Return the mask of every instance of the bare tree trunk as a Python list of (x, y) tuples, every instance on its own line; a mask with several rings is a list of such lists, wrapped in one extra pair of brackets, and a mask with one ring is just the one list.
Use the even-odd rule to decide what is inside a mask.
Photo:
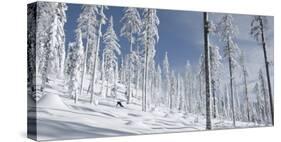
[(211, 96), (210, 79), (210, 66), (209, 57), (210, 53), (209, 48), (209, 41), (208, 37), (209, 29), (208, 16), (207, 12), (205, 12), (203, 13), (204, 29), (204, 46), (205, 64), (205, 70), (206, 92), (206, 129), (208, 130), (212, 129), (211, 116)]
[(270, 106), (271, 117), (272, 125), (274, 125), (274, 112), (273, 97), (272, 95), (271, 84), (269, 70), (269, 63), (267, 57), (266, 44), (264, 34), (264, 26), (263, 21), (261, 17), (258, 18), (260, 19), (259, 22), (260, 20), (261, 30), (262, 46), (263, 47), (264, 55), (266, 70), (267, 79), (268, 87)]

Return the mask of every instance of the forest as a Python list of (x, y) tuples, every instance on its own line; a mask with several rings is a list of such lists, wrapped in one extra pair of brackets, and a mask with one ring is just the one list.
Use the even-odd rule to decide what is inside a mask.
[[(37, 117), (37, 135), (42, 139), (62, 139), (86, 137), (98, 137), (170, 132), (174, 132), (231, 128), (267, 126), (274, 126), (273, 83), (273, 48), (271, 44), (273, 40), (271, 26), (272, 17), (268, 16), (250, 15), (245, 15), (252, 20), (248, 23), (242, 23), (249, 29), (241, 31), (236, 23), (235, 14), (197, 12), (200, 17), (200, 42), (200, 56), (195, 58), (186, 56), (185, 65), (181, 67), (181, 72), (170, 63), (178, 61), (170, 56), (171, 52), (163, 51), (158, 45), (162, 38), (160, 25), (166, 20), (158, 16), (158, 9), (119, 7), (121, 18), (114, 15), (110, 10), (114, 7), (98, 5), (79, 5), (80, 12), (77, 19), (70, 18), (67, 13), (71, 8), (70, 4), (50, 2), (38, 2), (28, 5), (28, 29), (27, 33), (28, 75), (28, 117)], [(243, 43), (238, 40), (241, 33), (245, 33), (255, 42), (254, 47), (249, 50), (241, 48)], [(249, 54), (256, 52), (260, 53), (261, 62), (253, 68), (250, 64), (256, 58), (249, 58)], [(66, 30), (65, 25), (70, 21), (76, 28)], [(72, 39), (65, 33), (70, 31), (74, 34)], [(173, 50), (181, 50), (180, 48), (169, 47)], [(193, 36), (187, 32), (185, 36)], [(51, 126), (54, 122), (58, 126)]]

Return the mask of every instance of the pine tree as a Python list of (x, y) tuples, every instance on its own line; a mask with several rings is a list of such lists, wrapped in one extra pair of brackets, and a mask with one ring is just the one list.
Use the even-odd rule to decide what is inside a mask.
[(172, 111), (175, 104), (176, 100), (174, 100), (175, 95), (176, 97), (176, 93), (177, 85), (176, 87), (177, 83), (177, 79), (174, 71), (172, 69), (171, 76), (170, 86), (169, 99), (170, 97), (169, 102), (170, 102), (169, 105), (170, 111)]
[(42, 93), (43, 93), (49, 78), (49, 75), (52, 73), (56, 72), (58, 68), (56, 67), (58, 67), (56, 63), (56, 49), (55, 49), (57, 42), (56, 36), (57, 28), (57, 20), (58, 20), (55, 15), (55, 12), (51, 11), (56, 9), (55, 3), (46, 3), (46, 7), (42, 7), (40, 8), (45, 8), (46, 11), (50, 11), (47, 13), (50, 18), (48, 22), (50, 23), (50, 25), (46, 30), (46, 40), (44, 44), (45, 44), (44, 53), (43, 51), (44, 55), (42, 55), (43, 59), (43, 64), (41, 76), (42, 80), (41, 89)]
[(166, 97), (165, 101), (166, 99), (169, 105), (170, 103), (170, 95), (169, 97), (170, 93), (169, 95), (170, 89), (170, 67), (169, 63), (168, 54), (169, 53), (165, 52), (165, 56), (163, 62), (163, 80), (165, 83), (163, 85), (163, 92), (165, 92), (164, 96)]
[(142, 40), (144, 47), (144, 54), (145, 60), (144, 64), (143, 81), (144, 86), (142, 98), (142, 111), (146, 111), (147, 109), (147, 102), (148, 80), (149, 66), (154, 59), (155, 53), (155, 45), (158, 41), (159, 40), (158, 29), (157, 25), (158, 26), (160, 22), (157, 16), (156, 10), (154, 9), (144, 9), (143, 12), (143, 23)]
[(213, 109), (213, 117), (216, 118), (217, 116), (217, 110), (216, 108), (217, 104), (216, 104), (218, 96), (217, 98), (216, 94), (217, 96), (217, 91), (215, 90), (219, 87), (219, 83), (220, 69), (222, 65), (221, 60), (222, 59), (220, 54), (219, 51), (219, 47), (211, 45), (210, 48), (210, 67), (211, 83), (212, 91), (213, 105), (212, 103)]
[(209, 28), (208, 14), (205, 12), (203, 13), (204, 31), (204, 49), (205, 65), (205, 78), (206, 84), (205, 82), (206, 92), (206, 129), (208, 130), (212, 129), (211, 116), (211, 88), (210, 83), (211, 85), (210, 74), (210, 58), (209, 43), (209, 39), (208, 35), (209, 31), (210, 26)]
[(157, 91), (156, 89), (157, 95), (157, 101), (156, 101), (158, 104), (157, 103), (158, 107), (161, 103), (162, 97), (161, 99), (162, 95), (161, 97), (162, 91), (162, 71), (160, 65), (158, 64), (156, 72), (156, 85)]
[(129, 55), (128, 55), (130, 59), (129, 62), (129, 69), (128, 76), (129, 76), (128, 83), (128, 87), (127, 85), (128, 91), (127, 103), (130, 103), (131, 93), (131, 86), (133, 69), (132, 61), (130, 60), (133, 60), (133, 46), (135, 39), (134, 40), (134, 35), (140, 32), (141, 28), (141, 19), (138, 10), (135, 8), (125, 8), (124, 10), (124, 14), (121, 20), (121, 21), (123, 24), (123, 25), (120, 32), (120, 36), (123, 36), (127, 38), (130, 44), (130, 51)]
[(76, 42), (72, 43), (69, 43), (66, 62), (66, 71), (67, 81), (69, 93), (72, 98), (74, 98), (75, 103), (77, 103), (79, 99), (79, 84), (81, 77), (84, 53), (83, 52), (84, 49), (82, 41), (82, 35), (80, 30), (78, 30), (77, 33)]
[(45, 66), (46, 60), (45, 62), (46, 57), (45, 57), (47, 49), (48, 48), (44, 48), (47, 46), (47, 42), (48, 38), (47, 34), (53, 18), (51, 18), (51, 15), (54, 15), (53, 9), (51, 4), (46, 2), (38, 2), (36, 10), (36, 23), (37, 27), (36, 36), (36, 74), (38, 75), (42, 75), (43, 73), (43, 67)]
[(234, 70), (237, 65), (237, 59), (239, 56), (240, 51), (237, 45), (234, 41), (234, 39), (236, 36), (238, 31), (237, 27), (233, 24), (233, 17), (229, 14), (225, 15), (224, 15), (221, 20), (218, 24), (217, 27), (217, 31), (222, 41), (225, 45), (225, 47), (224, 51), (225, 55), (224, 55), (227, 59), (229, 67), (230, 86), (230, 93), (231, 107), (233, 124), (234, 128), (235, 126), (235, 112), (234, 107), (235, 109), (234, 102), (234, 93), (233, 89), (234, 85), (233, 81), (234, 79), (234, 75), (233, 77)]
[(250, 114), (249, 102), (248, 91), (248, 85), (247, 81), (248, 73), (246, 69), (245, 60), (245, 56), (243, 51), (240, 58), (240, 59), (242, 70), (243, 79), (244, 85), (244, 89), (246, 101), (247, 116), (247, 120), (250, 121), (251, 121)]
[(62, 77), (64, 71), (65, 55), (65, 38), (64, 25), (67, 21), (66, 16), (67, 5), (64, 3), (57, 3), (56, 15), (58, 15), (57, 18), (58, 18), (57, 29), (57, 40), (58, 44), (56, 48), (57, 48), (57, 58), (58, 62), (59, 72), (58, 76)]
[(267, 47), (265, 33), (265, 28), (267, 21), (266, 17), (262, 16), (255, 16), (252, 21), (251, 24), (251, 31), (250, 33), (257, 41), (258, 42), (262, 44), (262, 49), (263, 49), (265, 65), (266, 69), (267, 83), (269, 95), (271, 118), (272, 125), (274, 125), (274, 112), (273, 97), (271, 87), (271, 83), (269, 69), (269, 62), (267, 56)]
[(113, 26), (113, 18), (111, 15), (108, 25), (107, 29), (103, 36), (103, 42), (105, 46), (103, 53), (104, 61), (104, 75), (105, 79), (107, 82), (107, 94), (108, 96), (109, 83), (116, 83), (115, 77), (114, 79), (115, 70), (118, 66), (118, 62), (117, 59), (119, 58), (116, 56), (121, 54), (119, 42), (118, 44), (118, 38), (114, 30)]
[(260, 69), (259, 74), (260, 89), (261, 93), (263, 96), (263, 103), (264, 101), (263, 107), (264, 105), (263, 110), (265, 118), (264, 120), (266, 125), (267, 123), (268, 125), (269, 119), (269, 117), (268, 110), (269, 112), (268, 107), (268, 97), (267, 92), (268, 94), (265, 81), (262, 69)]
[(260, 120), (262, 117), (261, 113), (262, 115), (261, 106), (261, 101), (260, 94), (259, 83), (256, 83), (254, 87), (254, 91), (256, 96), (256, 105), (257, 103), (256, 110), (256, 115), (259, 122), (262, 120)]
[(187, 60), (185, 67), (185, 72), (184, 77), (185, 81), (184, 79), (185, 85), (185, 100), (186, 110), (190, 111), (188, 112), (191, 113), (192, 109), (191, 101), (192, 95), (191, 91), (192, 81), (192, 73), (191, 66), (189, 60)]
[(92, 78), (90, 83), (91, 91), (91, 98), (90, 103), (92, 104), (94, 100), (95, 81), (97, 72), (98, 60), (99, 56), (100, 42), (102, 35), (101, 28), (102, 30), (102, 25), (104, 25), (105, 24), (107, 19), (104, 13), (104, 8), (107, 9), (107, 7), (103, 6), (98, 6), (99, 8), (98, 16), (99, 15), (98, 23), (99, 21), (98, 26), (98, 32), (96, 48), (94, 53), (94, 61), (93, 65)]
[(81, 80), (80, 91), (80, 95), (82, 95), (84, 86), (84, 80), (86, 72), (86, 70), (92, 62), (89, 57), (93, 56), (91, 51), (96, 50), (94, 45), (96, 45), (96, 39), (98, 23), (97, 16), (98, 10), (97, 6), (91, 5), (85, 5), (82, 7), (82, 11), (78, 19), (78, 29), (81, 30), (83, 39), (85, 39), (86, 43), (86, 46), (84, 52), (85, 57), (84, 57), (82, 73)]
[(36, 24), (37, 22), (36, 37), (36, 74), (41, 77), (41, 90), (43, 94), (45, 87), (50, 75), (55, 76), (61, 75), (64, 65), (65, 52), (64, 54), (64, 31), (63, 26), (66, 21), (65, 12), (67, 10), (67, 6), (65, 4), (57, 3), (41, 2), (37, 2), (37, 19)]

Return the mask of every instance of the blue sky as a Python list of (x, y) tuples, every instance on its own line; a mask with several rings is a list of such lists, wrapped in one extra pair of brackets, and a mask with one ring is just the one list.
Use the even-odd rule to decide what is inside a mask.
[[(203, 43), (202, 12), (181, 11), (169, 10), (157, 10), (157, 14), (160, 20), (159, 31), (159, 41), (156, 45), (156, 50), (157, 50), (155, 58), (156, 63), (162, 63), (166, 50), (168, 53), (171, 68), (179, 72), (183, 71), (185, 65), (187, 60), (189, 60), (194, 68), (198, 67), (199, 58), (203, 48)], [(256, 72), (263, 64), (263, 56), (261, 48), (257, 44), (255, 40), (249, 35), (250, 23), (252, 16), (246, 15), (234, 15), (235, 23), (240, 31), (238, 36), (236, 40), (239, 47), (245, 51), (246, 57), (246, 63), (249, 67), (250, 72)], [(77, 26), (77, 19), (81, 11), (81, 5), (77, 4), (68, 4), (67, 17), (67, 23), (65, 24), (66, 42), (67, 45), (70, 42), (74, 41), (75, 35), (74, 31)], [(123, 14), (123, 7), (109, 7), (109, 10), (106, 10), (105, 13), (107, 17), (113, 16), (114, 20), (114, 28), (117, 35), (119, 35), (122, 24), (120, 20)], [(270, 59), (273, 60), (273, 18), (269, 16), (268, 30), (267, 34), (269, 47), (270, 47), (269, 52)], [(129, 45), (128, 41), (123, 37), (118, 36), (120, 41), (121, 49), (123, 55), (128, 53)], [(216, 23), (223, 14), (217, 13), (210, 13), (209, 19)], [(222, 45), (219, 41), (215, 36), (211, 36), (211, 42), (219, 46), (222, 54)], [(104, 25), (102, 30), (103, 32), (108, 25)]]

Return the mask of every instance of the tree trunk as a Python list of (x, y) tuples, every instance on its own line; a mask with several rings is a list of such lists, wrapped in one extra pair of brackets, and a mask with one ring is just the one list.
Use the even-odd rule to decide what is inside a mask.
[(268, 111), (268, 105), (266, 92), (265, 83), (263, 76), (262, 74), (261, 79), (261, 84), (262, 88), (260, 89), (264, 90), (261, 92), (263, 92), (264, 102), (264, 111), (265, 119), (264, 119), (266, 122), (267, 125), (269, 120)]
[(127, 104), (131, 103), (130, 102), (131, 96), (131, 74), (132, 74), (131, 70), (132, 66), (131, 68), (132, 64), (131, 63), (132, 49), (132, 45), (133, 43), (132, 38), (133, 40), (132, 36), (133, 36), (131, 31), (130, 36), (130, 47), (129, 62), (129, 70), (128, 77), (129, 75), (128, 88), (128, 92), (127, 96), (128, 94)]
[(91, 97), (90, 103), (92, 104), (94, 100), (95, 83), (96, 73), (97, 63), (97, 59), (99, 56), (98, 57), (99, 51), (100, 42), (101, 34), (101, 28), (102, 24), (100, 20), (99, 27), (98, 36), (96, 48), (95, 52), (94, 65), (92, 75), (92, 79), (91, 83), (92, 82)]
[(147, 99), (146, 101), (147, 89), (147, 79), (148, 65), (148, 60), (147, 62), (148, 58), (148, 48), (146, 44), (145, 51), (145, 61), (144, 76), (143, 80), (144, 84), (144, 86), (143, 93), (144, 91), (143, 96), (143, 109), (142, 107), (143, 111), (146, 111), (146, 103)]
[(106, 96), (104, 92), (104, 85), (105, 79), (104, 66), (104, 54), (102, 54), (102, 66), (101, 64), (102, 68), (102, 72), (101, 70), (102, 75), (102, 79), (101, 90), (101, 96), (105, 98)]
[(81, 82), (79, 95), (81, 96), (83, 92), (84, 78), (86, 71), (86, 63), (88, 50), (89, 42), (88, 44), (89, 40), (89, 35), (87, 38), (87, 43), (86, 48), (84, 54), (84, 58), (82, 72)]
[(262, 45), (264, 53), (265, 64), (266, 68), (267, 81), (268, 85), (269, 98), (271, 117), (272, 125), (274, 125), (274, 111), (273, 98), (271, 88), (271, 84), (269, 70), (269, 63), (267, 57), (266, 44), (264, 34), (264, 28), (263, 21), (261, 17), (259, 17), (260, 19), (261, 31)]
[(209, 59), (209, 53), (210, 55), (209, 47), (208, 43), (209, 41), (208, 37), (209, 29), (208, 17), (207, 12), (205, 12), (203, 13), (204, 29), (204, 46), (205, 64), (205, 70), (206, 92), (206, 129), (208, 130), (212, 129), (211, 118), (211, 105), (210, 100), (211, 96), (210, 79), (210, 69), (209, 64), (210, 66)]
[(229, 67), (230, 79), (230, 96), (231, 102), (230, 104), (231, 106), (232, 117), (233, 123), (234, 128), (236, 124), (235, 123), (235, 116), (234, 105), (234, 101), (233, 86), (233, 79), (232, 64), (231, 56), (230, 49), (229, 39), (227, 44), (228, 56)]
[[(213, 117), (216, 118), (216, 112), (217, 114), (216, 110), (217, 112), (216, 107), (216, 93), (215, 95), (216, 91), (216, 85), (215, 87), (216, 83), (214, 75), (214, 72), (212, 71), (213, 67), (212, 64), (213, 60), (211, 56), (210, 58), (210, 62), (211, 62), (210, 66), (211, 70), (210, 73), (211, 71), (210, 75), (211, 73), (211, 81), (212, 95), (212, 101), (213, 99), (212, 103), (213, 101), (212, 107), (213, 105)], [(212, 56), (212, 54), (209, 55)]]
[(216, 98), (215, 94), (216, 90), (215, 85), (215, 80), (212, 79), (211, 84), (212, 82), (212, 91), (213, 105), (213, 117), (216, 118), (217, 116), (216, 115), (217, 113), (216, 110), (217, 112), (216, 107)]
[(247, 115), (247, 119), (249, 123), (250, 121), (250, 115), (249, 102), (248, 93), (247, 78), (246, 71), (244, 63), (243, 64), (243, 69), (244, 83), (245, 95), (246, 99), (246, 103)]
[(139, 66), (138, 64), (137, 71), (136, 84), (136, 97), (140, 96), (139, 95), (139, 90), (138, 92), (139, 88), (139, 86), (140, 74), (139, 76), (140, 72), (139, 69), (140, 71)]

